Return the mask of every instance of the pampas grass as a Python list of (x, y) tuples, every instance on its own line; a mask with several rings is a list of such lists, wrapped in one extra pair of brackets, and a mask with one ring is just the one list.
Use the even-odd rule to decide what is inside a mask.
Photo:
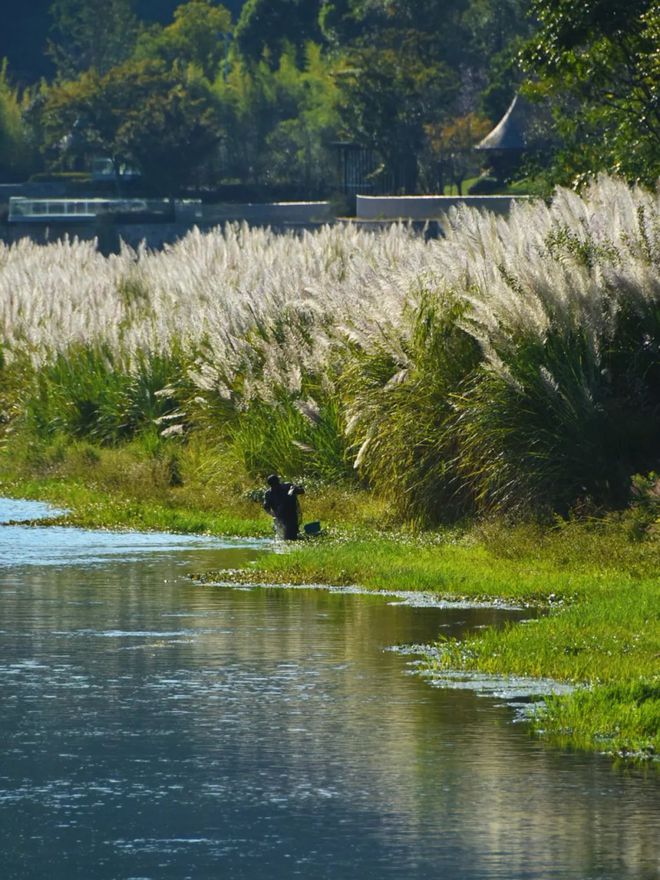
[(351, 467), (397, 505), (403, 517), (431, 521), (489, 507), (564, 510), (585, 497), (609, 505), (624, 502), (632, 473), (657, 467), (660, 423), (660, 238), (657, 196), (602, 177), (580, 195), (560, 189), (550, 204), (539, 201), (514, 206), (508, 219), (463, 208), (452, 212), (445, 239), (427, 242), (401, 224), (376, 233), (340, 225), (297, 235), (233, 225), (207, 233), (196, 230), (159, 253), (127, 248), (106, 259), (90, 243), (71, 240), (40, 247), (25, 241), (0, 249), (0, 314), (4, 418), (16, 430), (27, 421), (32, 432), (61, 431), (114, 443), (151, 425), (175, 437), (203, 428), (233, 451), (255, 475), (272, 468), (344, 480)]

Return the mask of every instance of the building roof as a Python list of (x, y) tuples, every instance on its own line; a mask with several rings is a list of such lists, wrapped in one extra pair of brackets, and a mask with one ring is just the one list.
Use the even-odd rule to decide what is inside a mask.
[(525, 101), (516, 94), (505, 114), (496, 126), (476, 145), (475, 149), (484, 150), (524, 150), (527, 145), (526, 135), (528, 126), (528, 109)]

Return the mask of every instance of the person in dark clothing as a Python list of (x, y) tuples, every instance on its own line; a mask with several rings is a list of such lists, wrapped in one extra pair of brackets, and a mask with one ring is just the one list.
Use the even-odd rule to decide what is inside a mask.
[(281, 482), (278, 474), (273, 474), (267, 477), (269, 488), (265, 493), (263, 506), (265, 510), (273, 516), (275, 529), (278, 535), (286, 540), (294, 540), (298, 537), (299, 523), (299, 505), (297, 496), (305, 493), (303, 487), (287, 482)]

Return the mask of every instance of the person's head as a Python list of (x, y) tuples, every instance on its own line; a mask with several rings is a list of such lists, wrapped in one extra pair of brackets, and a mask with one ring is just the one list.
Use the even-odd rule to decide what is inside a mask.
[(272, 489), (280, 484), (280, 480), (278, 474), (272, 474), (267, 477), (267, 483)]

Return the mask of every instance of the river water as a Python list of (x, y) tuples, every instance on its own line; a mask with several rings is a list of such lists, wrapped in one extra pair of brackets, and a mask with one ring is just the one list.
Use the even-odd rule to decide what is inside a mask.
[[(503, 698), (435, 687), (411, 671), (411, 656), (391, 648), (499, 623), (506, 611), (411, 606), (389, 597), (278, 588), (237, 589), (196, 583), (188, 575), (254, 558), (263, 549), (255, 542), (0, 525), (0, 743), (0, 877), (4, 880), (268, 880), (272, 878), (505, 880), (650, 880), (658, 877), (659, 786), (651, 771), (615, 768), (608, 758), (561, 752), (532, 737)], [(18, 520), (44, 511), (38, 505), (0, 501), (0, 520)]]

